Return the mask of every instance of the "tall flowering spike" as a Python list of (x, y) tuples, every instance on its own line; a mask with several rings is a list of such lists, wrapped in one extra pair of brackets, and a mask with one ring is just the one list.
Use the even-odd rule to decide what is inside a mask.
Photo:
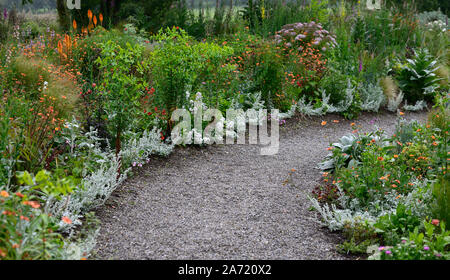
[(363, 68), (363, 62), (361, 56), (359, 59), (359, 72), (361, 72)]
[(6, 21), (8, 14), (8, 12), (6, 8), (5, 7), (3, 11), (3, 16)]
[(58, 48), (57, 46), (59, 54), (62, 54), (63, 50), (62, 51), (62, 47), (63, 49), (61, 41), (58, 41)]
[(97, 18), (94, 14), (93, 18), (93, 22), (95, 27), (97, 24)]
[(76, 30), (77, 28), (77, 24), (75, 18), (73, 21), (73, 29)]
[(102, 25), (103, 21), (103, 16), (101, 12), (99, 15), (99, 19)]
[(88, 16), (89, 20), (92, 20), (93, 14), (91, 10), (89, 8), (88, 12)]

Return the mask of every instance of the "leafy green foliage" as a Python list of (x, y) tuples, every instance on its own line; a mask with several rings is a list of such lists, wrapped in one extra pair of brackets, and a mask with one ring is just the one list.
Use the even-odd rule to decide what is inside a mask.
[(356, 166), (360, 162), (362, 154), (370, 145), (384, 145), (384, 139), (380, 131), (376, 131), (368, 134), (362, 135), (358, 135), (350, 134), (342, 137), (339, 142), (331, 144), (332, 152), (328, 155), (326, 160), (319, 164), (320, 168), (325, 171), (333, 171), (337, 169), (343, 168), (352, 167)]
[(121, 132), (129, 128), (140, 105), (139, 101), (146, 86), (146, 81), (144, 75), (146, 65), (142, 61), (142, 56), (143, 48), (138, 45), (131, 46), (128, 42), (125, 48), (112, 41), (102, 44), (102, 55), (96, 61), (102, 74), (102, 79), (98, 89), (100, 94), (105, 100), (103, 106), (110, 129), (116, 137), (116, 152), (120, 151), (120, 144), (117, 144), (121, 136)]
[(443, 260), (449, 258), (450, 232), (445, 229), (445, 223), (441, 222), (439, 226), (430, 222), (424, 221), (425, 233), (419, 232), (418, 227), (415, 228), (414, 231), (410, 232), (409, 237), (404, 239), (394, 247), (379, 247), (379, 253), (374, 255), (372, 258), (386, 260)]
[(56, 259), (62, 257), (64, 243), (62, 237), (58, 232), (57, 221), (42, 210), (36, 196), (30, 193), (25, 189), (20, 189), (14, 195), (2, 190), (0, 198), (0, 260), (43, 259)]
[(399, 83), (399, 86), (405, 94), (405, 98), (408, 102), (413, 103), (421, 100), (425, 100), (429, 101), (434, 99), (434, 95), (439, 86), (438, 82), (439, 80), (434, 72), (438, 69), (435, 66), (437, 62), (429, 54), (428, 50), (424, 49), (420, 49), (415, 52), (415, 56), (411, 59), (406, 59), (406, 63), (402, 65), (397, 65), (398, 73), (396, 77)]
[(71, 177), (59, 178), (53, 179), (48, 171), (44, 170), (41, 170), (34, 176), (26, 171), (22, 172), (18, 172), (17, 176), (19, 184), (26, 186), (27, 191), (31, 193), (35, 192), (44, 194), (49, 197), (54, 197), (58, 199), (62, 196), (67, 195), (72, 192), (75, 187), (77, 182)]
[(385, 244), (390, 245), (394, 245), (398, 243), (401, 239), (401, 237), (405, 236), (412, 231), (421, 224), (420, 218), (412, 214), (412, 211), (402, 204), (399, 204), (396, 209), (395, 213), (385, 215), (380, 217), (374, 225), (376, 232), (382, 235), (384, 240)]
[[(158, 107), (160, 107), (170, 116), (173, 111), (177, 108), (187, 107), (189, 104), (189, 100), (186, 96), (186, 92), (190, 90), (190, 86), (193, 86), (192, 90), (194, 91), (196, 86), (200, 87), (202, 83), (208, 81), (208, 75), (217, 74), (218, 83), (223, 82), (221, 75), (233, 69), (226, 67), (221, 70), (221, 66), (225, 63), (225, 59), (232, 54), (232, 50), (228, 47), (221, 47), (213, 43), (197, 43), (183, 30), (175, 27), (170, 29), (162, 30), (156, 35), (152, 39), (157, 42), (157, 46), (150, 56), (148, 62), (151, 69), (151, 78), (154, 82), (154, 87), (156, 91), (155, 101)], [(207, 104), (213, 104), (217, 103), (217, 96), (210, 95)]]

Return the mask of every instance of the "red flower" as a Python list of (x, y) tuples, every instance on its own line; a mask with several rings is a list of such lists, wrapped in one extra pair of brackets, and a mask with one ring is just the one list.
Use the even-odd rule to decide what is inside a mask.
[(61, 219), (64, 223), (69, 224), (73, 223), (71, 222), (73, 221), (69, 218), (65, 216)]
[(40, 206), (39, 202), (35, 201), (24, 201), (23, 204), (25, 205), (27, 205), (31, 206), (31, 207), (36, 209), (40, 207)]
[(440, 222), (438, 219), (433, 219), (431, 223), (436, 226), (438, 226)]

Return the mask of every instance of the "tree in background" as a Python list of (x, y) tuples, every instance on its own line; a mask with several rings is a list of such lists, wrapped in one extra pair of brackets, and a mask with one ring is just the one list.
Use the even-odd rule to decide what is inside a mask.
[(57, 1), (58, 20), (60, 25), (62, 29), (66, 31), (70, 29), (70, 16), (68, 11), (66, 7), (66, 1), (64, 0), (57, 0), (56, 3)]

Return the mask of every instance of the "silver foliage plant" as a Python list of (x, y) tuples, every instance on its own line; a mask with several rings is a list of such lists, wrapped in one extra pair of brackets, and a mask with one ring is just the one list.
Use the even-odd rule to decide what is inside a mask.
[(361, 87), (360, 95), (361, 101), (361, 109), (365, 111), (367, 111), (378, 112), (380, 108), (386, 101), (386, 99), (382, 89), (380, 86), (372, 84), (368, 84), (365, 86)]
[(404, 110), (407, 111), (420, 111), (425, 109), (426, 107), (427, 109), (427, 105), (426, 101), (422, 100), (421, 101), (417, 101), (415, 105), (408, 105), (406, 101), (403, 107)]
[[(65, 216), (72, 220), (72, 224), (68, 224), (61, 221), (59, 225), (62, 231), (71, 232), (74, 227), (81, 224), (80, 220), (86, 212), (104, 204), (111, 194), (127, 177), (131, 167), (122, 166), (122, 171), (119, 177), (118, 172), (121, 162), (130, 162), (131, 160), (137, 162), (142, 162), (148, 158), (151, 154), (168, 155), (172, 150), (174, 145), (169, 145), (161, 141), (160, 137), (159, 130), (153, 129), (154, 130), (144, 132), (142, 136), (134, 138), (125, 143), (119, 157), (116, 157), (115, 152), (110, 149), (107, 152), (100, 150), (98, 142), (92, 142), (92, 139), (97, 139), (95, 130), (86, 134), (88, 140), (77, 146), (88, 146), (90, 152), (94, 158), (98, 158), (99, 168), (90, 174), (86, 175), (81, 184), (75, 191), (59, 200), (50, 197), (47, 202), (45, 210), (58, 218)], [(75, 121), (66, 125), (70, 128), (76, 129), (80, 126)]]
[(318, 223), (332, 231), (342, 230), (347, 225), (354, 226), (361, 223), (365, 224), (372, 225), (377, 221), (379, 217), (396, 212), (397, 207), (400, 203), (404, 205), (415, 215), (421, 217), (425, 217), (431, 215), (430, 205), (433, 200), (432, 187), (433, 182), (427, 180), (421, 181), (415, 178), (411, 181), (415, 186), (415, 189), (406, 195), (402, 195), (398, 196), (395, 192), (384, 194), (378, 199), (374, 201), (367, 207), (362, 207), (356, 198), (352, 199), (347, 195), (338, 187), (339, 193), (338, 204), (320, 204), (318, 200), (312, 197), (308, 197), (312, 205), (317, 211), (321, 218)]
[(100, 227), (98, 227), (94, 230), (92, 230), (83, 238), (72, 242), (68, 242), (64, 244), (64, 253), (62, 259), (67, 260), (80, 260), (86, 258), (90, 256), (90, 252), (95, 248), (96, 244), (96, 240), (98, 235), (100, 231)]
[(400, 92), (397, 96), (393, 98), (389, 98), (388, 101), (387, 105), (387, 109), (392, 112), (396, 112), (400, 105), (403, 100), (404, 95), (403, 92), (400, 91)]
[(351, 84), (350, 80), (348, 80), (348, 85), (345, 91), (345, 95), (342, 101), (336, 105), (334, 105), (329, 102), (330, 96), (326, 94), (326, 90), (320, 89), (322, 96), (322, 102), (321, 106), (317, 108), (311, 102), (306, 102), (306, 97), (304, 96), (295, 104), (291, 106), (290, 110), (285, 113), (280, 113), (280, 119), (284, 119), (291, 118), (297, 112), (307, 116), (322, 116), (328, 113), (334, 113), (345, 112), (352, 105), (354, 97), (354, 93), (355, 89)]

